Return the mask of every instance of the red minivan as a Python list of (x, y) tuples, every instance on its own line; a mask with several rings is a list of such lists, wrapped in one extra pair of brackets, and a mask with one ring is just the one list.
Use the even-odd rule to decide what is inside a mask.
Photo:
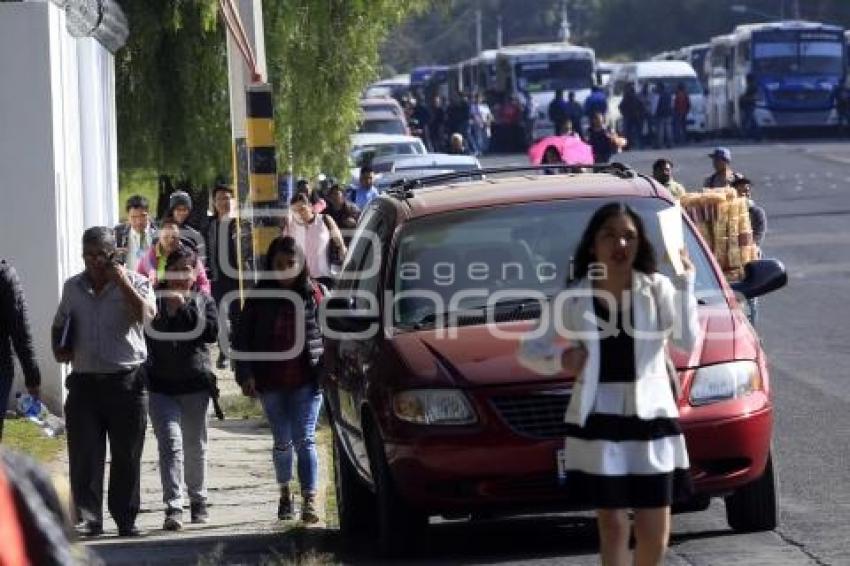
[[(545, 301), (565, 288), (575, 247), (592, 213), (607, 201), (624, 201), (641, 214), (656, 251), (663, 250), (657, 213), (675, 204), (668, 192), (652, 180), (620, 166), (606, 166), (549, 176), (520, 172), (467, 183), (397, 188), (371, 202), (362, 214), (335, 291), (323, 308), (327, 404), (334, 433), (334, 462), (340, 529), (345, 535), (369, 530), (376, 534), (382, 552), (404, 551), (432, 516), (454, 517), (573, 510), (569, 489), (559, 481), (558, 464), (564, 441), (564, 413), (571, 394), (572, 376), (543, 377), (520, 366), (516, 360), (520, 337), (535, 328)], [(671, 351), (683, 385), (679, 405), (697, 494), (683, 510), (705, 510), (711, 497), (725, 497), (729, 526), (738, 531), (770, 530), (777, 524), (777, 507), (771, 448), (773, 413), (768, 365), (758, 337), (739, 304), (739, 297), (753, 298), (779, 288), (788, 280), (781, 262), (761, 259), (746, 266), (746, 277), (733, 291), (695, 227), (685, 217), (685, 241), (697, 271), (696, 282), (703, 339), (691, 354)], [(659, 261), (661, 271), (672, 274), (672, 267)]]

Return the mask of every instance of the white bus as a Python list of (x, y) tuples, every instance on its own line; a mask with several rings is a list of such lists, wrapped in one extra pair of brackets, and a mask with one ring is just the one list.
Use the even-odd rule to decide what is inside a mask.
[(729, 91), (731, 83), (729, 79), (733, 71), (734, 53), (733, 46), (734, 38), (731, 34), (713, 37), (710, 42), (708, 58), (706, 65), (708, 88), (708, 96), (706, 106), (707, 129), (712, 132), (719, 132), (732, 129), (733, 121), (733, 110), (730, 104), (732, 97)]
[(833, 25), (811, 22), (785, 21), (771, 23), (742, 25), (716, 43), (712, 39), (710, 90), (710, 107), (717, 108), (717, 129), (741, 129), (743, 120), (740, 105), (740, 97), (746, 91), (748, 77), (752, 80), (757, 90), (754, 118), (759, 128), (837, 126), (838, 116), (835, 106), (837, 91), (844, 82), (846, 74), (846, 49), (844, 29)]
[(526, 124), (526, 137), (529, 142), (554, 133), (554, 127), (548, 117), (548, 108), (557, 89), (563, 89), (565, 93), (573, 91), (577, 101), (583, 103), (594, 83), (595, 65), (595, 53), (593, 49), (562, 43), (542, 43), (504, 47), (496, 55), (496, 73), (494, 89), (496, 96), (519, 95), (522, 105), (532, 104), (526, 112), (530, 119)]

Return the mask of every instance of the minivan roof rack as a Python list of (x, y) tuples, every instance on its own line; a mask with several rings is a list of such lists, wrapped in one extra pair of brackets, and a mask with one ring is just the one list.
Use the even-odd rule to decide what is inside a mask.
[(605, 164), (585, 165), (550, 164), (544, 165), (511, 166), (490, 168), (483, 168), (439, 174), (410, 180), (402, 178), (392, 183), (385, 193), (391, 196), (406, 199), (412, 197), (414, 190), (444, 183), (455, 180), (470, 178), (482, 179), (487, 175), (495, 175), (511, 173), (542, 172), (551, 170), (558, 174), (607, 173), (626, 179), (636, 178), (638, 174), (628, 166), (618, 162)]

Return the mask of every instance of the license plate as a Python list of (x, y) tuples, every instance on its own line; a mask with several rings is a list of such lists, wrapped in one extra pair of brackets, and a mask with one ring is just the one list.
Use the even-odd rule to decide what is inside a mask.
[(556, 463), (558, 484), (563, 486), (566, 482), (567, 470), (567, 464), (566, 453), (565, 449), (558, 449), (556, 452)]

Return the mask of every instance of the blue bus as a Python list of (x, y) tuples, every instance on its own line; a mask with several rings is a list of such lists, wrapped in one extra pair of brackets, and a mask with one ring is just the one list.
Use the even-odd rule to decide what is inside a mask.
[(838, 26), (812, 22), (787, 21), (771, 23), (740, 25), (722, 42), (712, 42), (714, 56), (711, 60), (710, 80), (723, 79), (726, 89), (712, 89), (710, 97), (726, 99), (710, 101), (710, 105), (729, 110), (718, 114), (717, 127), (722, 130), (741, 129), (743, 118), (740, 107), (740, 97), (746, 91), (748, 78), (754, 82), (757, 88), (755, 120), (760, 128), (772, 128), (837, 126), (836, 97), (845, 79), (847, 68), (844, 29)]

